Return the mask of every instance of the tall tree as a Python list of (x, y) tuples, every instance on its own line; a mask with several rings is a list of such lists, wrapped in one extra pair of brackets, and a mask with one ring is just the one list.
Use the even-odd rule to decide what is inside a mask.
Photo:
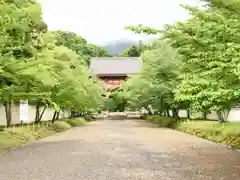
[(122, 52), (121, 56), (128, 57), (140, 57), (143, 52), (148, 49), (149, 49), (149, 45), (143, 44), (142, 40), (141, 42), (140, 40), (138, 44), (135, 44), (126, 49), (124, 52)]
[[(5, 0), (0, 0), (0, 63), (0, 98), (4, 103), (6, 111), (7, 126), (11, 125), (11, 105), (13, 101), (28, 100), (36, 102), (36, 122), (40, 121), (44, 111), (40, 112), (39, 106), (44, 105), (45, 107), (49, 106), (55, 108), (57, 115), (60, 109), (64, 109), (73, 110), (81, 112), (89, 112), (94, 110), (101, 105), (101, 87), (95, 82), (94, 78), (89, 78), (90, 75), (85, 61), (81, 55), (80, 50), (82, 51), (86, 46), (85, 40), (77, 37), (72, 44), (64, 38), (73, 39), (71, 35), (63, 38), (62, 44), (59, 44), (59, 34), (48, 31), (46, 26), (41, 17), (41, 9), (39, 4), (32, 0), (15, 0), (11, 1)], [(70, 47), (61, 46), (63, 43)], [(58, 116), (53, 118), (54, 121)], [(82, 45), (83, 48), (78, 47)]]
[(14, 68), (21, 68), (19, 67), (24, 66), (29, 59), (33, 58), (38, 50), (41, 43), (41, 33), (46, 31), (46, 27), (41, 17), (41, 10), (40, 5), (31, 0), (12, 0), (14, 1), (0, 0), (0, 37), (1, 41), (0, 46), (0, 54), (1, 70), (0, 72), (1, 82), (0, 86), (1, 90), (1, 99), (4, 100), (4, 104), (6, 109), (6, 113), (7, 125), (11, 124), (11, 113), (10, 108), (13, 100), (20, 98), (21, 91), (25, 92), (29, 92), (28, 86), (31, 82), (30, 83), (30, 78), (25, 78), (19, 79), (16, 77), (22, 77), (21, 73)]
[(222, 0), (212, 0), (210, 8), (200, 9), (187, 6), (182, 6), (192, 14), (192, 17), (187, 21), (183, 23), (177, 23), (174, 25), (166, 25), (164, 30), (160, 30), (140, 25), (135, 27), (128, 27), (126, 28), (138, 33), (157, 34), (164, 34), (163, 38), (167, 40), (183, 57), (180, 63), (181, 77), (182, 81), (177, 87), (175, 91), (175, 98), (176, 100), (189, 102), (194, 109), (201, 110), (205, 112), (210, 111), (217, 111), (221, 121), (225, 121), (229, 110), (234, 104), (239, 102), (239, 76), (238, 72), (239, 62), (238, 54), (239, 50), (239, 28), (240, 24), (238, 22), (240, 6), (239, 1), (235, 0), (226, 1)]
[(89, 65), (91, 57), (97, 57), (110, 56), (108, 52), (102, 47), (92, 44), (88, 44), (88, 42), (82, 37), (76, 34), (77, 33), (62, 31), (58, 31), (54, 33), (58, 34), (57, 35), (57, 40), (56, 45), (59, 46), (65, 46), (74, 51)]
[(168, 109), (172, 109), (175, 117), (178, 118), (178, 109), (181, 105), (176, 101), (174, 100), (174, 96), (173, 91), (175, 87), (178, 83), (178, 78), (179, 72), (177, 68), (177, 64), (180, 58), (178, 54), (175, 50), (171, 48), (169, 44), (163, 41), (158, 40), (154, 45), (158, 44), (158, 48), (154, 48), (150, 50), (145, 51), (141, 56), (143, 66), (142, 70), (139, 75), (136, 76), (129, 80), (124, 86), (125, 91), (129, 100), (130, 106), (137, 108), (145, 108), (150, 114), (154, 112), (157, 113), (168, 113)]

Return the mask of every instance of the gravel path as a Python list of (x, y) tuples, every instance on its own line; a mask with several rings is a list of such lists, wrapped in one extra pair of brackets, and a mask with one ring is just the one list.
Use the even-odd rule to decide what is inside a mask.
[(75, 128), (65, 132), (28, 145), (0, 156), (0, 180), (122, 180), (126, 179), (137, 180), (240, 180), (240, 152), (234, 151), (207, 141), (175, 131), (167, 129), (161, 129), (149, 126), (145, 122), (132, 120), (113, 121), (107, 120), (102, 120), (90, 123), (86, 127)]

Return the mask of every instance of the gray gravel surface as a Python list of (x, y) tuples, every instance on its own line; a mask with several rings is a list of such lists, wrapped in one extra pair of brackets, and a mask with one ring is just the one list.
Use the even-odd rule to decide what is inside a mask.
[(75, 128), (60, 134), (52, 136), (34, 143), (12, 151), (0, 156), (0, 180), (122, 180), (126, 179), (137, 180), (240, 180), (240, 152), (225, 148), (216, 144), (202, 139), (169, 129), (161, 129), (153, 127), (139, 120), (102, 120), (90, 123), (86, 127)]

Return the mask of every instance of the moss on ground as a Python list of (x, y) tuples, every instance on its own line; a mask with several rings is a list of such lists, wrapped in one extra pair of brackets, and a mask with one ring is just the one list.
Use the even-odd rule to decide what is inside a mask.
[(206, 139), (219, 143), (224, 144), (230, 146), (234, 148), (240, 149), (240, 123), (227, 122), (225, 123), (220, 123), (216, 121), (207, 121), (201, 120), (203, 121), (197, 120), (198, 121), (192, 120), (187, 120), (177, 121), (173, 118), (169, 117), (153, 116), (152, 116), (145, 117), (147, 121), (155, 124), (159, 126), (159, 127), (163, 127), (172, 128), (180, 131)]
[(82, 118), (77, 118), (79, 119), (71, 119), (67, 121), (72, 127), (76, 127), (85, 125), (87, 122), (86, 120)]
[(42, 122), (38, 124), (30, 124), (26, 125), (7, 128), (1, 128), (0, 133), (0, 151), (4, 151), (19, 147), (27, 143), (35, 141), (54, 134), (60, 132), (64, 131), (71, 128), (72, 127), (82, 126), (87, 123), (87, 121), (81, 118), (75, 118), (77, 119), (64, 120), (60, 120), (53, 123), (49, 122)]

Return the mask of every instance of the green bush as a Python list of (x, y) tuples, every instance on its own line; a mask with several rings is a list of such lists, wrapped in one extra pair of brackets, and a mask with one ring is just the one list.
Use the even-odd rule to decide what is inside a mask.
[(93, 116), (91, 115), (86, 115), (85, 114), (84, 119), (89, 122), (94, 120)]
[(71, 125), (73, 127), (82, 126), (88, 122), (86, 120), (82, 118), (77, 118), (79, 119), (71, 119), (66, 122)]
[(146, 120), (159, 126), (160, 127), (164, 127), (173, 128), (175, 127), (177, 123), (176, 119), (170, 117), (154, 116), (148, 116), (146, 119)]
[(54, 122), (55, 123), (51, 126), (53, 126), (53, 130), (56, 132), (60, 132), (71, 128), (71, 125), (69, 124), (65, 121), (58, 121)]

